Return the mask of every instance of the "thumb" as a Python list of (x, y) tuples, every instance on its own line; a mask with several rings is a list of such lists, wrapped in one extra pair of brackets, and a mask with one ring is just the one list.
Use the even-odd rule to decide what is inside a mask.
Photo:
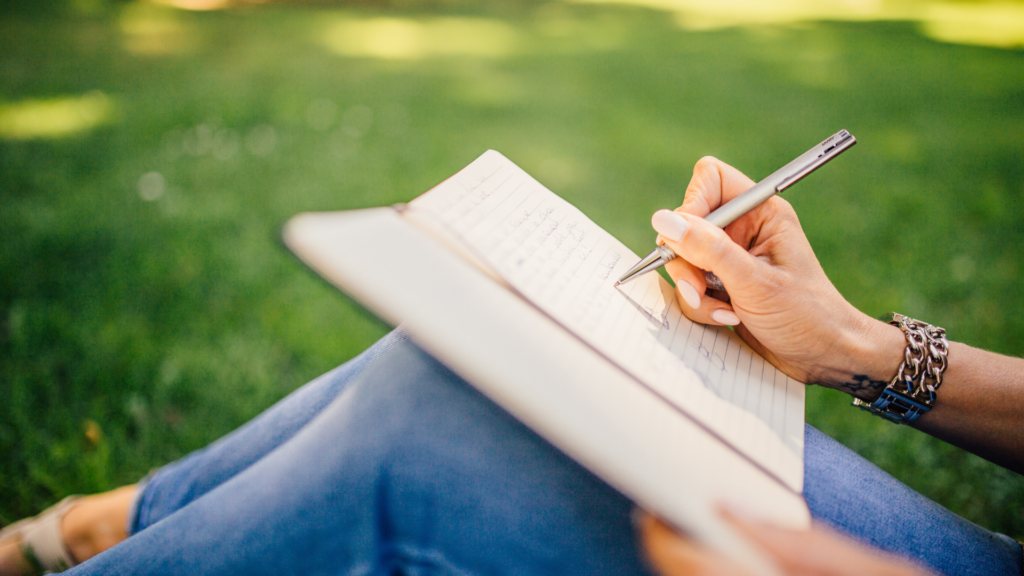
[(744, 279), (755, 277), (762, 263), (735, 242), (721, 229), (696, 216), (667, 210), (660, 210), (652, 216), (652, 225), (669, 247), (681, 258), (698, 267), (715, 273), (727, 288), (736, 286)]

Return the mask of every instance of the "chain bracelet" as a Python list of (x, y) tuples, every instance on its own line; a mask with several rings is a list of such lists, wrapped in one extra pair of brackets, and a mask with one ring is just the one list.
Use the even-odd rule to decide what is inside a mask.
[(878, 399), (871, 403), (854, 399), (854, 405), (897, 423), (910, 423), (931, 409), (936, 399), (936, 391), (941, 385), (944, 372), (948, 365), (948, 343), (944, 329), (892, 312), (892, 318), (888, 323), (899, 327), (904, 333), (907, 343), (902, 361), (893, 380), (886, 387)]
[(904, 359), (897, 372), (894, 382), (905, 382), (912, 387), (906, 391), (919, 399), (927, 398), (930, 403), (934, 402), (935, 391), (941, 386), (943, 374), (948, 364), (948, 342), (945, 335), (945, 329), (894, 313), (890, 324), (900, 327), (906, 336), (907, 346), (904, 353)]

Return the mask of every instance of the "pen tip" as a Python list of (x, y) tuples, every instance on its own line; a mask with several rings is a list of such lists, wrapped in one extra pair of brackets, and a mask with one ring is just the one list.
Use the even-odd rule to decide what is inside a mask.
[(613, 284), (613, 287), (618, 287), (622, 282), (620, 279)]

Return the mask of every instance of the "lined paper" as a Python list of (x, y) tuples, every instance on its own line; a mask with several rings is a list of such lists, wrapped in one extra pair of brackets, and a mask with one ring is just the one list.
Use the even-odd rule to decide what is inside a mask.
[(569, 203), (557, 196), (499, 153), (490, 150), (460, 172), (409, 204), (410, 212), (438, 223), (450, 237), (523, 297), (633, 377), (642, 386), (706, 428), (791, 489), (802, 491), (803, 463), (804, 387), (766, 362), (729, 329), (702, 325), (685, 319), (674, 297), (673, 288), (657, 274), (647, 274), (617, 289), (613, 282), (640, 258)]

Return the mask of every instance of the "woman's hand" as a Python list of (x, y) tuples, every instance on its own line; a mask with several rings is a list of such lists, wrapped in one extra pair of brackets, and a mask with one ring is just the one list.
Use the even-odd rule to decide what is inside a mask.
[[(726, 519), (773, 560), (782, 573), (789, 576), (922, 576), (930, 573), (906, 561), (887, 555), (850, 540), (819, 524), (806, 531), (786, 530), (765, 525), (748, 523), (724, 513)], [(746, 572), (727, 558), (697, 545), (676, 533), (652, 516), (646, 514), (641, 517), (639, 528), (641, 542), (651, 565), (663, 576), (746, 576)]]
[[(830, 282), (816, 258), (789, 203), (777, 195), (721, 230), (702, 218), (755, 183), (733, 167), (708, 156), (697, 163), (682, 206), (674, 211), (661, 210), (651, 218), (660, 238), (680, 256), (665, 267), (676, 284), (679, 303), (686, 317), (706, 324), (735, 325), (737, 333), (757, 351), (791, 377), (804, 382), (823, 384), (869, 400), (876, 398), (901, 362), (904, 339), (899, 329), (868, 317), (849, 304)], [(702, 270), (712, 270), (722, 281), (728, 292), (708, 291)]]

